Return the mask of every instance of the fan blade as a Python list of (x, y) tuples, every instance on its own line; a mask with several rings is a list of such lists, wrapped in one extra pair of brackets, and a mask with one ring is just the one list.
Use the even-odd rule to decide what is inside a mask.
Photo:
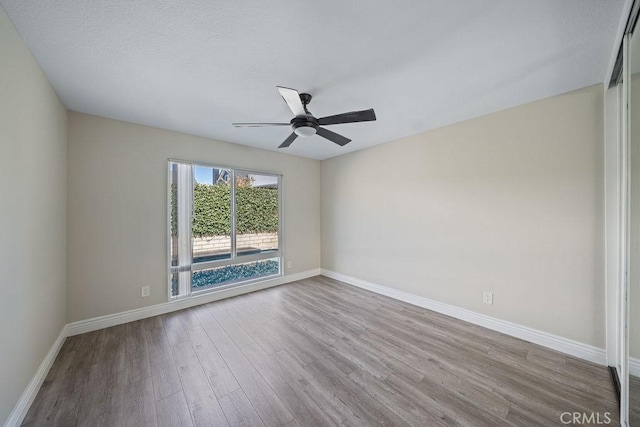
[(290, 123), (232, 123), (233, 126), (238, 127), (259, 127), (278, 126), (283, 126), (290, 125)]
[(329, 130), (324, 128), (318, 127), (317, 130), (317, 134), (341, 146), (345, 145), (351, 141), (350, 139)]
[(375, 113), (373, 109), (366, 110), (349, 112), (331, 116), (324, 117), (319, 119), (318, 121), (320, 125), (329, 125), (349, 123), (371, 121), (375, 121), (376, 117)]
[(296, 117), (302, 116), (306, 116), (306, 112), (305, 110), (299, 94), (295, 89), (292, 89), (278, 86), (277, 88), (286, 103), (292, 112)]
[(277, 147), (280, 148), (285, 148), (290, 146), (298, 136), (296, 133), (292, 133), (282, 144)]

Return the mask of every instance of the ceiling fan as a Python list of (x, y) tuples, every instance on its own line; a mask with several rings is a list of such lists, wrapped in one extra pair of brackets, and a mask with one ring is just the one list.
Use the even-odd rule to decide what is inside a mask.
[(287, 105), (295, 116), (289, 123), (233, 123), (233, 126), (240, 127), (292, 126), (293, 132), (278, 148), (285, 148), (290, 146), (298, 136), (311, 136), (317, 134), (341, 146), (345, 145), (352, 140), (320, 126), (359, 122), (372, 121), (377, 120), (373, 109), (349, 112), (321, 118), (317, 119), (308, 111), (307, 106), (311, 101), (312, 95), (305, 93), (300, 94), (294, 89), (278, 86), (277, 88)]

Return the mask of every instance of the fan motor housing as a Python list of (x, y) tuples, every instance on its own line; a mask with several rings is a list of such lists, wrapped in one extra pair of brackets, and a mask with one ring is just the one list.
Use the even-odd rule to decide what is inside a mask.
[(295, 133), (300, 136), (310, 136), (315, 134), (319, 125), (317, 119), (310, 115), (305, 116), (307, 117), (296, 117), (290, 122)]

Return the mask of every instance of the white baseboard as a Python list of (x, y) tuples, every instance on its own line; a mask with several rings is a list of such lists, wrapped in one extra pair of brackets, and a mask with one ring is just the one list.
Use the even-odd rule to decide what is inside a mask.
[(72, 336), (142, 319), (159, 315), (215, 301), (256, 291), (315, 276), (320, 275), (320, 269), (313, 269), (251, 284), (225, 289), (183, 299), (179, 299), (172, 301), (151, 306), (74, 322), (67, 325), (67, 332), (68, 336)]
[(9, 427), (20, 426), (46, 377), (62, 346), (67, 336), (65, 325), (60, 333), (29, 383), (16, 404), (5, 423), (5, 427)]
[[(465, 321), (530, 342), (601, 365), (606, 366), (606, 353), (604, 349), (589, 345), (524, 326), (513, 323), (433, 300), (395, 289), (373, 283), (333, 271), (322, 269), (321, 274), (327, 277), (364, 289), (415, 305)], [(640, 373), (640, 360), (637, 367)]]

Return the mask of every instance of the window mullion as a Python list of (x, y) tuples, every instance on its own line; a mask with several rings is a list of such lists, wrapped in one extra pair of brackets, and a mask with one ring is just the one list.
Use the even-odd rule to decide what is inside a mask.
[(236, 179), (235, 170), (232, 169), (231, 172), (231, 237), (231, 259), (236, 259), (237, 255), (236, 234), (237, 236), (236, 227)]

